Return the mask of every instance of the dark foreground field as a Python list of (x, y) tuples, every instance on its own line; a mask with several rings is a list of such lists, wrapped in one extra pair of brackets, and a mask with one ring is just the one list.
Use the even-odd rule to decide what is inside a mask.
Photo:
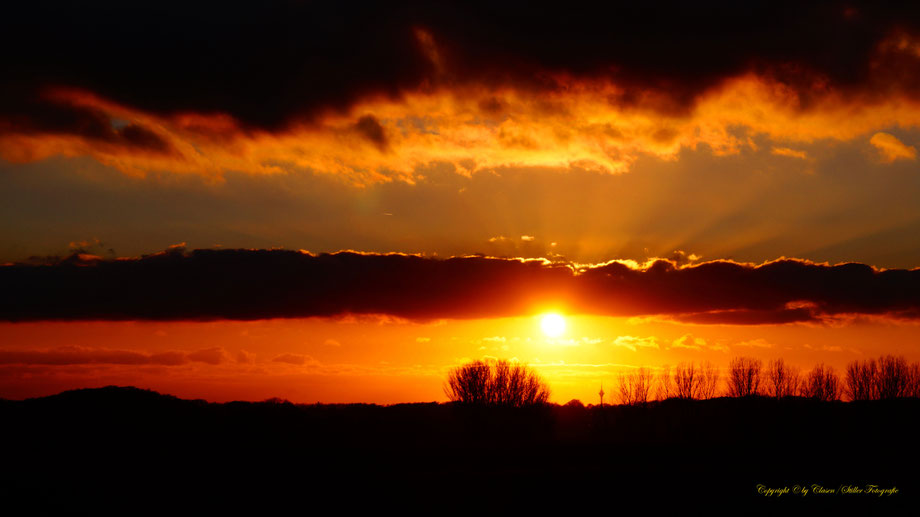
[[(328, 503), (335, 512), (417, 509), (429, 514), (522, 512), (552, 508), (622, 514), (636, 501), (648, 516), (675, 509), (690, 515), (713, 512), (741, 515), (803, 513), (836, 507), (879, 515), (914, 506), (920, 494), (920, 457), (917, 436), (920, 401), (913, 399), (856, 403), (825, 403), (802, 399), (718, 399), (706, 401), (671, 400), (644, 407), (549, 407), (520, 410), (492, 410), (443, 404), (365, 405), (297, 405), (275, 402), (219, 404), (179, 399), (144, 390), (112, 387), (73, 391), (39, 399), (0, 402), (2, 436), (1, 504), (44, 514), (97, 513), (200, 513), (211, 515), (233, 509), (252, 514), (327, 514)], [(872, 486), (898, 491), (889, 495), (873, 494)], [(765, 489), (786, 489), (788, 494), (767, 496)], [(808, 494), (796, 493), (796, 486), (807, 488)], [(815, 484), (835, 493), (820, 493)]]

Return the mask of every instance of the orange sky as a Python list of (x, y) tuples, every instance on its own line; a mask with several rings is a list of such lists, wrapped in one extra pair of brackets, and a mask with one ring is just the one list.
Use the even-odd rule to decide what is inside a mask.
[[(21, 50), (5, 58), (0, 96), (0, 397), (23, 398), (84, 386), (131, 385), (206, 400), (285, 398), (298, 402), (397, 402), (444, 400), (441, 384), (449, 367), (481, 357), (515, 358), (532, 365), (549, 381), (555, 403), (577, 398), (590, 402), (625, 369), (706, 360), (724, 368), (735, 355), (785, 359), (805, 371), (821, 361), (841, 371), (851, 361), (891, 353), (918, 360), (920, 249), (920, 89), (920, 24), (915, 7), (856, 2), (787, 6), (761, 1), (718, 6), (613, 4), (521, 11), (508, 2), (481, 8), (463, 3), (341, 5), (271, 1), (245, 10), (141, 2), (107, 5), (17, 8), (0, 44)], [(539, 312), (569, 310), (567, 334), (551, 340), (539, 331)]]
[[(28, 323), (0, 325), (0, 339), (4, 344), (0, 359), (0, 390), (9, 399), (51, 394), (64, 389), (110, 385), (137, 385), (184, 397), (214, 400), (259, 400), (277, 396), (297, 402), (363, 402), (386, 403), (447, 400), (441, 388), (447, 369), (468, 359), (487, 357), (515, 358), (533, 366), (551, 384), (553, 402), (564, 403), (573, 398), (594, 403), (601, 382), (612, 396), (618, 373), (635, 367), (709, 361), (724, 369), (732, 357), (743, 355), (768, 360), (781, 358), (805, 371), (821, 361), (842, 372), (848, 362), (890, 353), (905, 356), (911, 361), (920, 360), (916, 347), (917, 326), (865, 321), (837, 327), (798, 325), (745, 327), (684, 325), (670, 322), (602, 317), (567, 317), (567, 332), (558, 338), (545, 337), (536, 317), (442, 321), (421, 324), (382, 318), (266, 320), (247, 322), (144, 322)], [(10, 358), (13, 351), (31, 351), (34, 355), (19, 363)], [(118, 358), (114, 351), (130, 352), (135, 355)]]

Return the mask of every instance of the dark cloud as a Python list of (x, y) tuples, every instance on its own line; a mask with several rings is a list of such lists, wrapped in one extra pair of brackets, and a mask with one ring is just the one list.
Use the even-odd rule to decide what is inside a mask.
[[(757, 266), (720, 260), (682, 267), (662, 259), (641, 270), (616, 262), (577, 270), (572, 264), (479, 257), (459, 257), (446, 260), (399, 254), (363, 254), (348, 252), (316, 255), (284, 250), (173, 250), (136, 259), (78, 261), (70, 259), (43, 265), (11, 265), (0, 267), (0, 319), (7, 321), (56, 320), (188, 320), (284, 318), (357, 314), (382, 314), (413, 319), (497, 317), (532, 314), (552, 306), (575, 313), (627, 316), (659, 316), (683, 321), (710, 324), (762, 324), (819, 321), (846, 315), (869, 315), (913, 320), (920, 311), (920, 270), (878, 270), (862, 264), (822, 265), (786, 258)], [(203, 350), (189, 360), (224, 361), (223, 351)]]
[[(115, 120), (99, 109), (88, 107), (44, 101), (39, 97), (39, 92), (9, 91), (0, 85), (0, 93), (6, 94), (0, 100), (0, 137), (5, 133), (12, 133), (26, 135), (45, 134), (78, 136), (94, 142), (119, 146), (129, 149), (168, 154), (173, 151), (169, 143), (153, 131), (139, 124)], [(40, 89), (41, 85), (35, 84), (36, 88)]]
[(34, 101), (45, 85), (77, 87), (143, 110), (161, 113), (204, 112), (226, 112), (253, 126), (277, 127), (296, 115), (309, 114), (318, 109), (342, 107), (366, 93), (393, 93), (418, 84), (427, 73), (428, 64), (420, 59), (409, 13), (411, 6), (383, 3), (274, 1), (259, 4), (227, 2), (101, 2), (80, 6), (67, 2), (40, 2), (8, 9), (0, 26), (0, 42), (9, 50), (2, 59), (4, 75), (15, 79), (4, 83), (4, 88), (20, 93), (20, 98), (5, 103), (5, 107), (27, 98)]
[(132, 147), (158, 152), (166, 155), (171, 149), (170, 145), (158, 135), (152, 131), (138, 124), (130, 124), (114, 132), (118, 140)]
[(750, 325), (767, 324), (781, 324), (813, 321), (819, 316), (811, 310), (804, 308), (796, 309), (756, 310), (732, 310), (716, 311), (674, 315), (673, 318), (686, 323), (705, 324)]
[[(82, 88), (127, 105), (157, 113), (229, 113), (250, 127), (274, 128), (333, 109), (340, 109), (369, 94), (395, 97), (408, 90), (447, 84), (477, 84), (537, 89), (554, 87), (555, 76), (611, 79), (624, 87), (622, 95), (610, 102), (629, 104), (655, 102), (661, 110), (685, 111), (700, 93), (729, 77), (751, 72), (775, 78), (799, 91), (803, 109), (830, 85), (859, 95), (870, 89), (883, 96), (899, 90), (916, 95), (917, 59), (902, 46), (882, 44), (898, 33), (915, 37), (920, 26), (920, 9), (913, 3), (851, 2), (565, 2), (333, 2), (165, 2), (18, 2), (6, 8), (0, 26), (0, 44), (11, 51), (4, 53), (0, 113), (5, 119), (23, 114), (23, 105), (40, 126), (73, 128), (73, 123), (53, 119), (82, 114), (41, 114), (40, 93), (46, 85)], [(91, 124), (85, 130), (109, 131)]]
[(380, 151), (385, 151), (387, 146), (387, 137), (384, 129), (378, 120), (372, 115), (366, 115), (361, 117), (355, 125), (355, 129), (365, 138), (375, 145)]
[(70, 365), (93, 364), (140, 365), (174, 366), (187, 364), (191, 361), (208, 363), (214, 365), (224, 362), (226, 358), (226, 352), (220, 348), (214, 348), (189, 352), (173, 351), (154, 353), (73, 346), (66, 346), (43, 350), (0, 350), (0, 365), (15, 364), (40, 365)]
[(578, 278), (582, 286), (580, 293), (593, 307), (603, 307), (612, 312), (671, 315), (679, 319), (701, 323), (758, 324), (816, 320), (828, 316), (848, 314), (892, 314), (920, 306), (920, 270), (891, 270), (879, 271), (867, 265), (851, 263), (832, 266), (815, 264), (793, 259), (783, 259), (758, 266), (754, 266), (725, 261), (706, 262), (696, 266), (679, 268), (670, 261), (658, 261), (645, 270), (635, 270), (617, 262), (587, 271)]

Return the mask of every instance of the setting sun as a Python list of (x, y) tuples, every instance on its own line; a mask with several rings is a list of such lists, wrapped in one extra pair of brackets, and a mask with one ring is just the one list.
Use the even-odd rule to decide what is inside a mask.
[(560, 336), (565, 332), (566, 326), (565, 320), (561, 315), (553, 313), (544, 315), (541, 319), (541, 328), (545, 335), (552, 338)]

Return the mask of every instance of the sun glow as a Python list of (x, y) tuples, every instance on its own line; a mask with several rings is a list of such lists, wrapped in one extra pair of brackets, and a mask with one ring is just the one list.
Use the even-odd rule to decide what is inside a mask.
[(565, 332), (566, 326), (565, 320), (560, 314), (553, 313), (542, 316), (540, 324), (542, 330), (546, 336), (553, 338), (560, 336)]

